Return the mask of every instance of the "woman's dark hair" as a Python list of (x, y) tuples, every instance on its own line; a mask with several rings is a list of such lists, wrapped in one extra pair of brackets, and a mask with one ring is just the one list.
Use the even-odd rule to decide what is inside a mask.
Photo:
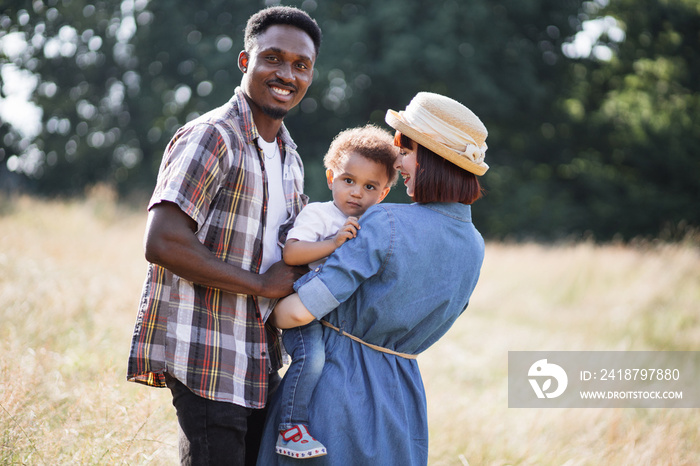
[[(483, 196), (483, 190), (476, 175), (459, 167), (421, 145), (416, 143), (417, 147), (417, 163), (415, 179), (413, 200), (418, 203), (441, 202), (455, 202), (470, 205)], [(397, 130), (394, 141), (398, 147), (410, 150), (414, 141)]]
[(308, 34), (314, 44), (316, 56), (318, 55), (322, 39), (322, 32), (315, 20), (302, 10), (293, 7), (277, 6), (273, 6), (259, 11), (249, 18), (246, 27), (244, 35), (244, 46), (246, 51), (251, 51), (254, 40), (269, 27), (275, 25), (288, 25), (293, 26), (303, 31)]

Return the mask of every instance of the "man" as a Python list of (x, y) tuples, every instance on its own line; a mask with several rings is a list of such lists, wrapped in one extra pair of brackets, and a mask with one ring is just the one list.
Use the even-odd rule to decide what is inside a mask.
[(287, 7), (274, 7), (259, 11), (248, 20), (245, 35), (245, 49), (237, 58), (243, 77), (230, 102), (185, 125), (174, 135), (165, 152), (151, 202), (145, 236), (145, 255), (150, 264), (133, 337), (127, 379), (171, 390), (180, 428), (180, 456), (182, 464), (253, 464), (256, 459), (267, 399), (279, 380), (277, 372), (281, 365), (278, 331), (264, 324), (276, 300), (292, 292), (292, 283), (308, 269), (287, 266), (279, 260), (285, 233), (304, 204), (302, 162), (282, 121), (287, 112), (301, 101), (313, 78), (313, 68), (321, 42), (321, 32), (316, 22), (301, 10)]

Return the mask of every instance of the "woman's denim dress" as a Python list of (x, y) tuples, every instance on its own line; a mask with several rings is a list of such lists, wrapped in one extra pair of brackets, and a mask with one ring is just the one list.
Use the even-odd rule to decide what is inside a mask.
[[(382, 204), (372, 207), (363, 215), (358, 236), (337, 249), (322, 267), (304, 276), (295, 286), (302, 301), (312, 314), (363, 340), (402, 353), (419, 354), (443, 336), (466, 307), (478, 279), (484, 255), (484, 241), (471, 222), (470, 206), (454, 203), (431, 203), (427, 204)], [(309, 406), (310, 431), (327, 447), (328, 455), (316, 458), (299, 460), (275, 454), (280, 403), (279, 397), (272, 396), (258, 463), (264, 466), (279, 464), (330, 465), (426, 465), (428, 457), (428, 429), (425, 393), (417, 361), (376, 351), (324, 326), (323, 335), (327, 360)]]

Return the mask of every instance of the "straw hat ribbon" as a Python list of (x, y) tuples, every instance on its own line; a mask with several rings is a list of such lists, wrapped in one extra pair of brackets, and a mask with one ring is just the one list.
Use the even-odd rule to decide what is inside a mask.
[(463, 105), (453, 99), (433, 93), (421, 92), (416, 95), (409, 104), (405, 111), (397, 112), (389, 110), (386, 116), (386, 122), (392, 127), (435, 153), (460, 167), (477, 175), (482, 175), (490, 168), (484, 161), (487, 148), (485, 141), (488, 134), (486, 128), (476, 115)]

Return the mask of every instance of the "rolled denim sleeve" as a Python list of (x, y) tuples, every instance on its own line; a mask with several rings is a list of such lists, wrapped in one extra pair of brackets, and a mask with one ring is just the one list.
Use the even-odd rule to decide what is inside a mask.
[(320, 319), (337, 307), (340, 304), (319, 277), (315, 276), (298, 289), (298, 294), (303, 304), (316, 319)]

